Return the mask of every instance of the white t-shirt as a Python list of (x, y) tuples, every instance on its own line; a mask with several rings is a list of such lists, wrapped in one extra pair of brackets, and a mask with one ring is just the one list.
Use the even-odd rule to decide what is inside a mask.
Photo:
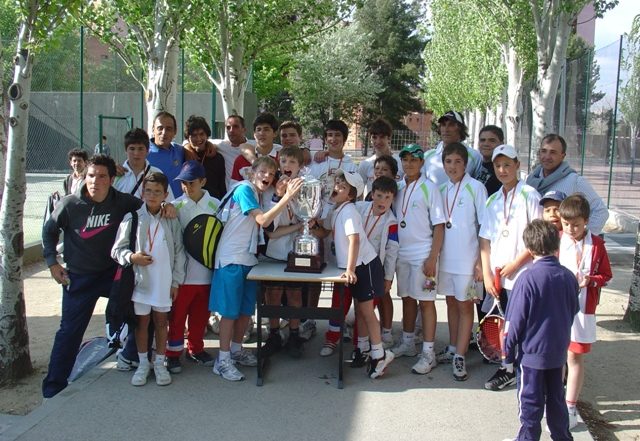
[[(192, 219), (201, 214), (215, 214), (218, 208), (220, 201), (203, 189), (204, 194), (200, 200), (196, 202), (191, 199), (185, 194), (172, 202), (177, 211), (179, 221), (183, 230), (189, 223)], [(211, 285), (212, 271), (196, 260), (185, 250), (187, 261), (186, 275), (184, 285)]]
[(405, 179), (400, 183), (399, 190), (394, 203), (394, 210), (399, 223), (398, 233), (400, 246), (398, 256), (399, 260), (408, 261), (420, 265), (428, 256), (431, 250), (433, 226), (446, 222), (441, 195), (436, 186), (422, 175), (419, 179), (407, 185)]
[(255, 219), (248, 214), (255, 209), (260, 209), (260, 197), (254, 185), (248, 181), (243, 181), (233, 188), (234, 193), (223, 209), (221, 215), (221, 219), (225, 224), (216, 254), (215, 269), (231, 264), (236, 264), (248, 266), (255, 266), (258, 262), (256, 255), (259, 238), (259, 227)]
[[(542, 217), (542, 208), (539, 204), (540, 195), (533, 187), (526, 185), (523, 181), (519, 181), (515, 187), (505, 197), (502, 187), (487, 199), (485, 213), (481, 225), (479, 236), (491, 242), (491, 249), (490, 262), (492, 275), (496, 267), (502, 267), (506, 264), (511, 262), (526, 249), (523, 239), (523, 231), (532, 220)], [(502, 287), (508, 290), (512, 289), (517, 277), (531, 265), (531, 261), (521, 267), (512, 279), (502, 278)]]
[(346, 172), (353, 172), (357, 171), (357, 166), (350, 155), (344, 155), (343, 158), (339, 159), (328, 157), (321, 163), (312, 163), (310, 170), (310, 174), (322, 182), (323, 190), (323, 210), (320, 219), (326, 219), (330, 211), (333, 207), (333, 203), (329, 201), (330, 196), (333, 190), (336, 171), (340, 169)]
[[(170, 292), (173, 274), (170, 261), (170, 254), (165, 237), (165, 233), (160, 220), (160, 214), (154, 215), (148, 214), (150, 218), (149, 229), (148, 233), (151, 240), (147, 240), (145, 248), (143, 251), (153, 258), (153, 263), (147, 266), (149, 278), (148, 284), (140, 285), (135, 285), (132, 295), (132, 301), (157, 307), (172, 307), (172, 302)], [(147, 234), (147, 232), (140, 231), (139, 234)]]
[[(127, 161), (124, 162), (123, 167), (126, 170), (124, 175), (116, 177), (112, 186), (117, 190), (126, 193), (131, 194), (131, 192), (135, 187), (138, 181), (142, 177), (143, 179), (143, 175), (145, 168), (151, 164), (145, 159), (145, 167), (141, 172), (136, 175), (131, 169)], [(142, 200), (142, 188), (143, 186), (142, 181), (133, 195)], [(154, 166), (150, 166), (147, 174), (155, 172), (162, 173), (164, 174), (160, 169)], [(168, 190), (168, 195), (166, 200), (170, 201), (174, 199), (174, 196), (170, 184)]]
[(331, 225), (332, 231), (331, 236), (334, 243), (335, 253), (338, 268), (346, 269), (348, 261), (348, 253), (349, 245), (348, 236), (358, 234), (359, 236), (359, 245), (358, 256), (356, 262), (356, 266), (363, 264), (367, 264), (377, 257), (376, 251), (368, 240), (364, 231), (360, 214), (353, 203), (346, 202), (336, 208), (331, 217)]
[[(288, 253), (293, 250), (293, 245), (295, 237), (300, 233), (297, 232), (292, 232), (292, 233), (276, 238), (270, 238), (267, 245), (266, 255), (271, 258), (286, 261), (288, 257)], [(276, 217), (273, 223), (274, 232), (279, 227), (284, 226), (295, 225), (299, 223), (290, 202)]]
[(379, 216), (375, 216), (371, 210), (373, 203), (370, 201), (360, 201), (356, 203), (356, 207), (361, 215), (364, 229), (369, 241), (378, 255), (384, 268), (385, 274), (385, 280), (393, 280), (395, 272), (397, 256), (399, 247), (398, 240), (398, 225), (396, 217), (391, 209)]
[[(360, 162), (358, 169), (359, 174), (361, 175), (366, 186), (365, 194), (371, 191), (373, 181), (375, 180), (374, 171), (374, 165), (377, 158), (375, 154), (370, 157)], [(404, 175), (402, 167), (401, 159), (397, 153), (393, 153), (392, 156), (396, 161), (398, 166), (398, 174), (397, 179), (401, 179)]]
[[(442, 161), (442, 152), (444, 148), (444, 144), (441, 140), (434, 149), (427, 150), (424, 155), (424, 160), (425, 162), (422, 171), (423, 175), (433, 182), (438, 186), (448, 181), (448, 177), (444, 169)], [(475, 178), (482, 172), (482, 157), (479, 152), (465, 145), (467, 147), (468, 161), (466, 169), (466, 173)]]
[(478, 261), (479, 249), (478, 231), (484, 215), (487, 193), (483, 184), (466, 174), (458, 185), (450, 181), (440, 186), (444, 209), (445, 220), (451, 222), (451, 228), (445, 228), (444, 235), (444, 240), (439, 259), (439, 270), (452, 274), (473, 275), (475, 263)]
[[(236, 182), (231, 180), (232, 171), (236, 159), (241, 153), (239, 146), (232, 146), (230, 140), (210, 139), (213, 144), (217, 145), (218, 151), (223, 157), (225, 162), (225, 168), (226, 188), (229, 189)], [(255, 140), (247, 140), (244, 142), (255, 146)]]

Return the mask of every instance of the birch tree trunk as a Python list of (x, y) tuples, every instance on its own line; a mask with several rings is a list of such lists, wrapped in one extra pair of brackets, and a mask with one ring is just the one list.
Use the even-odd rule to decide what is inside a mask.
[[(4, 85), (2, 80), (4, 77), (3, 63), (0, 63), (0, 184), (0, 204), (2, 200), (5, 186), (5, 170), (7, 150), (7, 141), (5, 127), (6, 122), (5, 103), (6, 103), (5, 98), (6, 97)], [(3, 51), (2, 39), (0, 37), (0, 55)]]
[(516, 52), (514, 46), (508, 43), (502, 44), (502, 54), (507, 70), (508, 75), (507, 96), (507, 106), (505, 114), (506, 131), (505, 136), (505, 143), (516, 146), (516, 137), (519, 130), (523, 112), (522, 98), (523, 92), (523, 81), (524, 75), (522, 67), (518, 61)]
[(474, 137), (473, 131), (475, 127), (476, 116), (477, 114), (475, 110), (473, 110), (468, 112), (468, 119), (466, 120), (469, 133), (469, 137), (474, 140), (473, 135)]
[(26, 152), (33, 57), (25, 47), (27, 42), (29, 30), (24, 23), (20, 29), (15, 60), (13, 83), (7, 91), (10, 102), (9, 134), (8, 143), (5, 187), (2, 203), (0, 207), (0, 344), (0, 384), (30, 374), (32, 370), (29, 349), (29, 342), (26, 318), (22, 274), (24, 247), (23, 236), (23, 214), (26, 191)]

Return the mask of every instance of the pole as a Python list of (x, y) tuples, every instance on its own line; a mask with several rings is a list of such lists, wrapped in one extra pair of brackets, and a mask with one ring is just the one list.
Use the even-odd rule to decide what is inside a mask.
[[(140, 91), (140, 117), (141, 127), (144, 128), (144, 95), (145, 91), (144, 87), (141, 86)], [(142, 70), (141, 75), (142, 80), (144, 77), (144, 71)]]
[(84, 136), (83, 117), (84, 113), (83, 104), (83, 98), (84, 66), (84, 26), (80, 26), (80, 77), (79, 100), (80, 113), (79, 118), (79, 132), (80, 148), (83, 149), (84, 147)]
[[(181, 128), (185, 127), (184, 113), (185, 93), (185, 78), (184, 74), (185, 68), (185, 52), (183, 47), (181, 50)], [(180, 133), (180, 130), (177, 132)]]
[(212, 89), (211, 96), (212, 94), (211, 103), (212, 101), (211, 108), (211, 127), (215, 138), (217, 138), (216, 118), (217, 104), (217, 89), (215, 85), (216, 84), (212, 84)]
[(559, 111), (558, 132), (561, 136), (565, 137), (566, 117), (566, 97), (567, 89), (566, 85), (567, 79), (567, 65), (566, 59), (562, 66), (561, 72), (560, 85), (560, 107)]
[(613, 169), (613, 165), (615, 157), (616, 136), (617, 116), (619, 92), (620, 78), (623, 44), (623, 35), (621, 35), (619, 45), (619, 54), (617, 70), (616, 90), (613, 113), (611, 146), (610, 161), (609, 177), (607, 201), (607, 206), (609, 209), (610, 205), (612, 184)]
[(594, 50), (591, 48), (587, 54), (586, 80), (585, 83), (585, 97), (583, 129), (581, 143), (581, 164), (580, 175), (583, 175), (584, 169), (586, 149), (586, 141), (589, 119), (589, 115), (591, 94), (591, 89), (590, 85), (592, 72), (591, 67), (593, 60)]
[(103, 115), (99, 113), (98, 117), (99, 121), (99, 142), (98, 140), (99, 148), (99, 153), (102, 154), (103, 152), (103, 146), (102, 142), (103, 136)]

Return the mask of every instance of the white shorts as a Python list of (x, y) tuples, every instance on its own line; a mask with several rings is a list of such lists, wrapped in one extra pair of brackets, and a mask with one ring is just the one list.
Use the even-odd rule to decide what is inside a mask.
[(171, 309), (171, 307), (159, 307), (137, 302), (134, 301), (134, 311), (136, 315), (144, 316), (150, 314), (152, 310), (156, 312), (168, 313)]
[(454, 296), (456, 300), (462, 302), (482, 297), (482, 286), (479, 291), (478, 291), (472, 275), (453, 274), (448, 272), (440, 271), (438, 275), (438, 283), (437, 288), (438, 294), (449, 296)]
[(436, 297), (436, 290), (425, 290), (423, 289), (426, 278), (422, 270), (422, 265), (415, 265), (408, 262), (398, 260), (396, 266), (397, 288), (397, 295), (402, 298), (409, 297), (421, 301), (435, 301)]

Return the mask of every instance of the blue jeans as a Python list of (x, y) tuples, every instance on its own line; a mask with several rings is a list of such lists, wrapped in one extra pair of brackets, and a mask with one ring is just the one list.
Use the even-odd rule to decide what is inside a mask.
[(42, 383), (42, 393), (45, 398), (51, 398), (68, 386), (68, 378), (71, 372), (86, 329), (91, 318), (97, 301), (99, 297), (108, 297), (111, 289), (115, 273), (115, 269), (96, 274), (77, 274), (69, 272), (70, 285), (63, 287), (62, 311), (60, 327), (56, 334), (52, 349), (49, 363), (48, 372)]

